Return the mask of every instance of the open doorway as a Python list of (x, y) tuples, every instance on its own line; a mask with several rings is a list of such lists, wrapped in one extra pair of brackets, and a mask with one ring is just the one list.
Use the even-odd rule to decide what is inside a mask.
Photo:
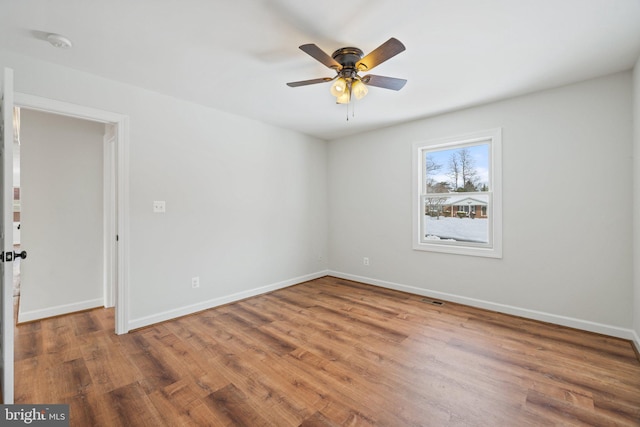
[[(128, 332), (127, 300), (128, 269), (128, 117), (118, 114), (25, 94), (15, 93), (15, 106), (23, 109), (89, 121), (100, 126), (102, 130), (101, 149), (103, 156), (100, 170), (103, 171), (104, 186), (99, 192), (103, 202), (102, 231), (104, 238), (104, 268), (102, 272), (103, 283), (111, 288), (104, 287), (100, 293), (101, 305), (115, 305), (115, 332), (119, 334)], [(19, 192), (20, 226), (20, 248), (30, 250), (25, 247), (24, 221), (25, 207), (23, 203), (25, 196), (20, 188)], [(64, 304), (56, 304), (47, 311), (42, 311), (37, 315), (44, 314), (53, 315), (64, 314)], [(66, 264), (73, 269), (73, 259), (66, 259)], [(24, 156), (24, 147), (20, 148), (20, 155)], [(27, 317), (20, 321), (35, 320)], [(31, 255), (27, 260), (35, 262)], [(19, 173), (24, 174), (23, 165)], [(19, 180), (22, 184), (23, 177)], [(27, 265), (25, 260), (23, 267)], [(55, 312), (62, 309), (60, 313)]]
[(14, 204), (14, 231), (14, 245), (19, 245), (29, 250), (29, 261), (18, 260), (14, 268), (15, 294), (19, 294), (18, 322), (31, 321), (99, 307), (113, 306), (113, 302), (104, 301), (105, 287), (113, 288), (113, 283), (106, 281), (108, 264), (104, 260), (105, 240), (110, 239), (104, 226), (107, 214), (113, 207), (104, 204), (103, 190), (109, 186), (102, 185), (106, 174), (103, 156), (107, 150), (103, 149), (105, 130), (104, 123), (23, 108), (15, 111), (20, 123), (18, 143), (14, 142), (14, 197), (19, 196)]

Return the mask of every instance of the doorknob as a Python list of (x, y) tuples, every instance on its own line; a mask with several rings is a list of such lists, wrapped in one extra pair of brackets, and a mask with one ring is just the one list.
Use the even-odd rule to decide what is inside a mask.
[(13, 251), (4, 252), (0, 253), (0, 261), (3, 262), (10, 262), (14, 260), (15, 258), (19, 258), (26, 259), (27, 255), (27, 252), (23, 250), (24, 251), (18, 252), (20, 253)]

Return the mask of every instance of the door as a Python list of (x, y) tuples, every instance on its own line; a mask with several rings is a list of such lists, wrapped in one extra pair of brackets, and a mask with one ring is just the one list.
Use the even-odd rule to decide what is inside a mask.
[(13, 259), (13, 108), (13, 70), (5, 68), (3, 74), (2, 98), (0, 126), (2, 129), (0, 147), (0, 180), (0, 211), (2, 218), (0, 222), (0, 250), (3, 256), (3, 262), (0, 262), (0, 307), (1, 312), (0, 319), (1, 370), (0, 377), (4, 404), (12, 404), (14, 399), (14, 331), (13, 308), (13, 266), (9, 261)]

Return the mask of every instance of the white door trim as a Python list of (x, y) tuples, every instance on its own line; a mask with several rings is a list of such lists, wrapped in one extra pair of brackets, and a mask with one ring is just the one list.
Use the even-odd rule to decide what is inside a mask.
[(117, 211), (116, 187), (117, 183), (115, 166), (115, 150), (117, 129), (115, 125), (111, 124), (105, 124), (105, 134), (103, 138), (103, 234), (105, 237), (103, 243), (103, 252), (104, 256), (103, 271), (103, 303), (105, 307), (115, 307), (115, 288), (114, 283), (116, 283), (117, 263), (116, 259), (117, 251), (115, 239), (109, 237), (115, 235)]
[[(3, 163), (3, 171), (2, 184), (7, 191), (3, 191), (2, 216), (2, 227), (4, 236), (1, 243), (4, 245), (0, 251), (13, 252), (13, 170), (13, 143), (14, 137), (13, 133), (14, 77), (13, 70), (5, 67), (2, 76), (2, 121), (4, 125), (2, 140), (3, 157), (0, 159)], [(0, 376), (4, 404), (14, 404), (14, 326), (13, 293), (13, 262), (5, 262), (2, 268), (3, 282), (3, 287), (0, 291), (2, 295), (2, 318), (1, 323), (2, 331), (1, 335)]]
[[(128, 207), (129, 189), (129, 116), (121, 114), (23, 93), (14, 92), (14, 105), (20, 107), (114, 125), (115, 129), (115, 177), (117, 185), (116, 197), (115, 234), (118, 238), (117, 247), (117, 265), (115, 313), (115, 334), (123, 334), (129, 332), (129, 304), (129, 211)], [(116, 237), (112, 233), (112, 238)]]

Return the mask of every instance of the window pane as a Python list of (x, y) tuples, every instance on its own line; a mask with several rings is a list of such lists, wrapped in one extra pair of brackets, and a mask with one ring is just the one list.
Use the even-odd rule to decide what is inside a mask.
[(490, 191), (489, 162), (490, 147), (488, 143), (448, 149), (434, 150), (425, 150), (425, 193), (471, 192)]
[(489, 220), (487, 216), (487, 208), (490, 202), (490, 193), (464, 193), (432, 194), (423, 196), (424, 206), (423, 228), (424, 235), (420, 237), (427, 242), (441, 241), (446, 242), (461, 242), (483, 244), (489, 244)]

